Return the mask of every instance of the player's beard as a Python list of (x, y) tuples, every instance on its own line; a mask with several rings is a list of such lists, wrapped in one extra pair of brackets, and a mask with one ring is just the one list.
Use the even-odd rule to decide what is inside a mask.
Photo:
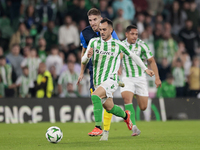
[(95, 25), (93, 26), (92, 27), (93, 31), (97, 32), (98, 31), (98, 27), (99, 26)]
[(111, 36), (107, 35), (104, 35), (104, 39), (103, 37), (101, 38), (105, 41), (109, 40)]
[(106, 35), (101, 35), (102, 39), (105, 40), (107, 39)]

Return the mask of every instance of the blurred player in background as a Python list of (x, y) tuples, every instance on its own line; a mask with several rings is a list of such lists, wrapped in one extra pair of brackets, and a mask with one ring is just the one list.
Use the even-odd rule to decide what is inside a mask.
[[(82, 58), (87, 48), (89, 42), (92, 38), (96, 37), (100, 37), (99, 26), (101, 19), (102, 21), (101, 13), (98, 9), (94, 8), (91, 9), (87, 12), (89, 13), (87, 13), (90, 26), (86, 27), (80, 34), (81, 43), (82, 47)], [(102, 135), (103, 132), (101, 128), (102, 120), (102, 112), (101, 115), (101, 119), (97, 122), (95, 122), (95, 127), (92, 132), (88, 133), (89, 136), (95, 136)], [(93, 67), (91, 59), (87, 65), (88, 70), (89, 68), (90, 80), (90, 90), (91, 94), (93, 93), (95, 89), (93, 83)], [(86, 65), (81, 64), (81, 70), (77, 84), (78, 83), (83, 79), (84, 73), (84, 71), (86, 67)], [(112, 114), (110, 114), (105, 111), (104, 112), (104, 118), (108, 118), (109, 124), (109, 118), (112, 118)], [(112, 37), (115, 39), (118, 39), (117, 35), (113, 29), (112, 33)], [(101, 112), (103, 111), (103, 107), (101, 105)], [(104, 123), (106, 120), (108, 119), (104, 119)], [(108, 128), (107, 130), (109, 130)]]
[[(122, 81), (125, 85), (125, 87), (120, 88), (121, 94), (124, 101), (125, 106), (125, 110), (129, 110), (131, 113), (131, 120), (133, 124), (133, 128), (132, 129), (133, 133), (132, 136), (136, 136), (140, 134), (140, 130), (137, 127), (135, 121), (135, 111), (132, 102), (135, 93), (136, 97), (139, 107), (143, 111), (147, 108), (148, 100), (148, 91), (147, 86), (148, 88), (147, 82), (146, 75), (142, 68), (135, 63), (129, 56), (125, 55), (124, 54), (122, 60), (123, 70), (123, 74)], [(138, 30), (136, 26), (132, 25), (131, 25), (126, 28), (126, 38), (123, 42), (129, 49), (132, 52), (142, 59), (146, 66), (147, 64), (147, 59), (150, 64), (150, 66), (154, 72), (155, 74), (155, 83), (157, 87), (161, 86), (161, 81), (158, 72), (157, 66), (152, 53), (147, 44), (140, 39), (138, 37)], [(108, 140), (108, 131), (104, 130), (103, 135), (101, 139), (104, 140)], [(104, 123), (104, 126), (108, 125), (106, 124)]]

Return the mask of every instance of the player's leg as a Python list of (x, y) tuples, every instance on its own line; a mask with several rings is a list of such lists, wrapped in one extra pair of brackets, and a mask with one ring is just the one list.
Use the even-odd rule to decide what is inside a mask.
[[(137, 101), (138, 104), (141, 110), (143, 111), (147, 108), (148, 100), (148, 93), (147, 82), (145, 78), (141, 77), (137, 77), (137, 78), (135, 77), (133, 81), (135, 85), (135, 93)], [(132, 136), (136, 136), (140, 134), (142, 132), (136, 127), (138, 126), (133, 126), (132, 132), (133, 130)]]
[(130, 77), (123, 77), (123, 79), (122, 79), (125, 84), (125, 87), (124, 88), (120, 88), (121, 93), (123, 100), (124, 98), (125, 110), (129, 110), (131, 113), (131, 120), (133, 123), (133, 129), (132, 127), (133, 134), (131, 135), (135, 136), (140, 134), (142, 132), (137, 128), (136, 123), (135, 116), (135, 112), (132, 102), (134, 94), (136, 90), (135, 83), (138, 82), (134, 80), (138, 80), (137, 79)]
[[(111, 124), (112, 114), (107, 112), (104, 108), (104, 117), (103, 115), (104, 119), (103, 124), (105, 134), (107, 134), (107, 133), (110, 129)], [(124, 83), (118, 79), (118, 84), (120, 87), (124, 87)]]
[(124, 98), (125, 110), (129, 110), (131, 114), (131, 120), (133, 123), (132, 132), (133, 130), (132, 136), (137, 136), (142, 132), (137, 128), (135, 118), (135, 111), (133, 106), (132, 101), (134, 94), (132, 92), (128, 91), (125, 91), (121, 93), (123, 100)]
[(112, 114), (107, 112), (104, 108), (104, 117), (103, 115), (104, 118), (103, 123), (104, 129), (105, 131), (109, 131), (110, 129), (111, 122), (112, 116)]
[(135, 93), (137, 100), (137, 102), (139, 106), (142, 111), (146, 110), (148, 102), (148, 95), (149, 97), (148, 92), (147, 82), (146, 78), (141, 77), (137, 77), (139, 78), (136, 78), (135, 83)]
[(124, 101), (125, 106), (125, 110), (129, 110), (131, 113), (131, 120), (134, 126), (135, 124), (136, 126), (135, 117), (135, 112), (132, 102), (135, 90), (134, 78), (128, 77), (123, 77), (122, 79), (123, 83), (124, 81), (125, 87), (121, 88), (120, 89), (121, 94)]
[[(130, 119), (130, 115), (128, 111), (126, 114), (126, 112), (122, 110), (119, 106), (115, 105), (114, 105), (113, 101), (113, 97), (112, 93), (114, 93), (118, 87), (118, 86), (117, 82), (111, 79), (109, 79), (104, 82), (97, 88), (93, 94), (94, 95), (98, 96), (100, 101), (101, 98), (101, 100), (103, 105), (107, 112), (111, 113), (117, 116), (124, 118), (126, 123), (130, 130), (131, 130), (132, 126), (132, 123)], [(99, 139), (102, 140), (108, 140), (108, 135), (107, 133), (107, 138), (105, 139)], [(105, 97), (108, 97), (108, 99), (105, 99)], [(101, 92), (104, 91), (104, 93)], [(106, 95), (106, 96), (104, 95), (105, 93)]]
[[(99, 112), (100, 113), (96, 113), (94, 114), (95, 122), (95, 127), (92, 131), (87, 134), (90, 136), (97, 136), (102, 135), (103, 131), (101, 128), (102, 120), (102, 115), (103, 107), (100, 101), (100, 104), (98, 101), (94, 100), (94, 102), (92, 100), (93, 105), (95, 103), (98, 103), (94, 105), (96, 106), (95, 107), (94, 110), (98, 110)], [(92, 94), (95, 90), (93, 83), (93, 74), (94, 73), (90, 72), (90, 88), (91, 96)]]
[(137, 102), (139, 106), (142, 111), (146, 110), (148, 103), (148, 96), (141, 96), (137, 94), (136, 95)]
[(124, 111), (121, 109), (122, 108), (118, 106), (113, 103), (113, 99), (111, 97), (109, 98), (104, 102), (103, 106), (106, 110), (106, 111), (115, 115), (116, 116), (123, 118), (127, 125), (127, 126), (129, 129), (130, 130), (132, 129), (133, 125), (130, 118), (130, 112), (128, 111)]
[(144, 114), (144, 117), (149, 119), (150, 121), (150, 115), (151, 107), (150, 108), (149, 107), (147, 111), (148, 102), (151, 106), (151, 104), (151, 102), (150, 104), (147, 96), (144, 96), (136, 95), (138, 106), (139, 104), (140, 110), (142, 110)]
[(131, 114), (131, 120), (134, 126), (135, 124), (136, 126), (135, 117), (135, 111), (133, 106), (132, 101), (134, 95), (135, 94), (129, 91), (125, 91), (121, 93), (123, 100), (124, 100), (125, 110), (129, 110)]

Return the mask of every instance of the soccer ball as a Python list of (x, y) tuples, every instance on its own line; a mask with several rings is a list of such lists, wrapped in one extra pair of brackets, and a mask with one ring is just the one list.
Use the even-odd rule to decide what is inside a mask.
[(48, 128), (46, 134), (45, 135), (48, 141), (52, 143), (56, 143), (60, 142), (63, 137), (63, 134), (60, 128), (56, 126), (51, 126), (53, 127)]

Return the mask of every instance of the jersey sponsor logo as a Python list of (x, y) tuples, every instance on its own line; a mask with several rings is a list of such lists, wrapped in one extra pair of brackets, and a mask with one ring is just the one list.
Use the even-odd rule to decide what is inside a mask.
[(114, 56), (114, 52), (102, 51), (101, 51), (97, 49), (94, 51), (98, 54), (107, 55)]

